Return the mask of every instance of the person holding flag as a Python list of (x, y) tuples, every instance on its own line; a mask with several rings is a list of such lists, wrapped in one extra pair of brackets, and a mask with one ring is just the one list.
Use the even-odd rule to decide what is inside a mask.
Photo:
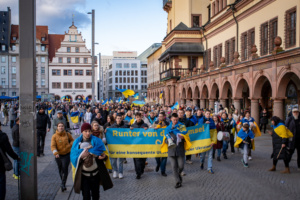
[[(185, 150), (186, 150), (190, 149), (191, 145), (191, 143), (188, 135), (187, 134), (186, 136), (187, 132), (185, 125), (180, 122), (177, 114), (173, 113), (171, 118), (171, 122), (169, 126), (167, 127), (165, 131), (165, 135), (161, 149), (162, 154), (163, 153), (168, 152), (168, 156), (172, 167), (174, 176), (176, 183), (175, 188), (178, 188), (182, 186), (182, 178), (181, 174), (184, 168), (184, 166)], [(170, 139), (176, 144), (176, 148), (168, 148), (168, 139)]]
[(75, 135), (80, 135), (80, 129), (79, 131), (80, 125), (79, 119), (80, 113), (78, 110), (78, 108), (76, 105), (71, 111), (70, 115), (71, 119), (71, 121), (72, 121), (74, 125)]
[(159, 98), (162, 99), (163, 97), (163, 89), (160, 93)]
[(47, 108), (49, 117), (52, 121), (53, 118), (52, 117), (53, 109), (51, 105), (49, 105), (48, 110)]

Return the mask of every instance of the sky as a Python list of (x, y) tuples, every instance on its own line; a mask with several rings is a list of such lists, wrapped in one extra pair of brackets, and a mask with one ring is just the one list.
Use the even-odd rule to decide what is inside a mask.
[[(160, 43), (166, 35), (167, 25), (167, 14), (162, 8), (162, 0), (36, 0), (36, 25), (48, 25), (50, 34), (64, 34), (72, 23), (72, 15), (74, 14), (75, 25), (82, 34), (83, 38), (86, 39), (86, 44), (89, 49), (91, 48), (91, 15), (86, 14), (95, 8), (95, 42), (100, 44), (95, 46), (95, 54), (101, 53), (103, 55), (112, 55), (112, 51), (136, 51), (140, 54), (154, 43)], [(18, 0), (0, 0), (0, 10), (5, 11), (9, 6), (12, 11), (12, 24), (18, 24), (19, 19), (18, 12)]]

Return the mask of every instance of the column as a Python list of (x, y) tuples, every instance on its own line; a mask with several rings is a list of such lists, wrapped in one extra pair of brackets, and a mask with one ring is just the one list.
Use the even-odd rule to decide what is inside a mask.
[(220, 105), (221, 103), (223, 108), (227, 107), (229, 109), (226, 105), (226, 101), (227, 100), (223, 99), (218, 100), (220, 101)]
[(204, 110), (205, 106), (205, 99), (200, 99), (200, 108), (203, 108)]
[(251, 118), (252, 116), (255, 120), (258, 125), (259, 123), (259, 103), (257, 99), (251, 99)]
[(214, 109), (214, 105), (215, 101), (214, 99), (209, 99), (209, 107), (210, 111), (212, 109)]
[(274, 101), (273, 108), (273, 116), (276, 116), (283, 120), (284, 120), (284, 114), (283, 110), (284, 110), (283, 104), (283, 100), (279, 99), (275, 99)]
[(169, 105), (170, 103), (170, 91), (168, 87), (167, 87), (165, 91), (166, 91), (165, 94), (165, 105)]
[(184, 98), (182, 98), (180, 103), (180, 107), (183, 103), (184, 105)]
[(172, 106), (175, 102), (175, 87), (173, 84), (170, 89), (170, 104), (172, 104)]
[(198, 106), (197, 104), (197, 100), (199, 99), (193, 99), (193, 106)]
[(239, 114), (240, 113), (241, 107), (240, 99), (234, 99), (233, 101), (236, 111), (237, 109)]

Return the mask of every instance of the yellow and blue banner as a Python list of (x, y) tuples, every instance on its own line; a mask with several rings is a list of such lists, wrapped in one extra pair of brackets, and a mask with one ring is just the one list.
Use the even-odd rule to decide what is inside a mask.
[(117, 90), (122, 93), (125, 97), (126, 98), (128, 98), (128, 96), (132, 96), (136, 94), (135, 93), (133, 90), (127, 89), (119, 89), (117, 86), (116, 88)]
[(163, 89), (160, 93), (159, 98), (162, 99), (163, 95)]
[(77, 124), (79, 122), (79, 118), (80, 112), (78, 111), (74, 111), (76, 112), (72, 112), (70, 116), (71, 120), (74, 124)]
[(135, 99), (139, 99), (139, 93), (137, 93), (132, 97)]
[(49, 115), (52, 114), (53, 108), (51, 107), (48, 108), (48, 113)]
[(145, 102), (143, 101), (133, 101), (132, 104), (132, 106), (137, 106), (141, 107), (145, 105)]
[(171, 108), (172, 110), (177, 109), (178, 110), (179, 109), (179, 105), (177, 101)]
[[(157, 129), (144, 129), (138, 128), (131, 130), (128, 128), (108, 128), (106, 135), (110, 157), (113, 158), (141, 158), (164, 157), (168, 156), (167, 152), (162, 153), (161, 150), (166, 129), (165, 128)], [(190, 138), (191, 145), (188, 151), (186, 151), (186, 155), (190, 155), (205, 152), (211, 149), (211, 145), (210, 130), (208, 124), (203, 124), (198, 126), (188, 127), (186, 136)]]

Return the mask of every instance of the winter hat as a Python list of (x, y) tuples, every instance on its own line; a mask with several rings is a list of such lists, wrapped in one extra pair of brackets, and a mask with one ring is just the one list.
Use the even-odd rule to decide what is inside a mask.
[(81, 132), (85, 131), (86, 130), (91, 130), (92, 128), (90, 124), (88, 123), (83, 123), (81, 127)]

